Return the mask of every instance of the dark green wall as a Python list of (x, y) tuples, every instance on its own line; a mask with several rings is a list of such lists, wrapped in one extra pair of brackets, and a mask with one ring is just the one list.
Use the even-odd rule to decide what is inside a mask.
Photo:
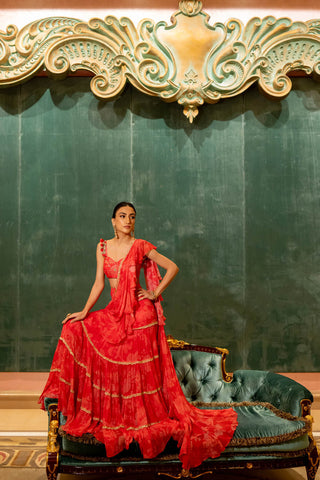
[[(95, 247), (100, 237), (112, 237), (112, 230), (109, 218), (114, 204), (124, 199), (133, 200), (138, 210), (136, 236), (148, 239), (159, 247), (159, 251), (175, 260), (181, 269), (178, 277), (165, 293), (167, 332), (188, 341), (230, 348), (229, 369), (247, 368), (283, 371), (311, 371), (320, 369), (320, 344), (319, 340), (320, 272), (319, 242), (320, 228), (320, 87), (309, 78), (296, 79), (291, 94), (279, 103), (265, 99), (255, 87), (241, 96), (202, 108), (194, 124), (190, 125), (179, 107), (139, 93), (129, 87), (117, 101), (110, 103), (101, 102), (91, 94), (88, 78), (70, 78), (60, 82), (39, 77), (22, 86), (0, 91), (1, 178), (0, 201), (1, 209), (0, 370), (48, 370), (61, 327), (61, 321), (67, 312), (82, 309), (95, 276)], [(96, 308), (106, 305), (108, 294), (104, 294)]]

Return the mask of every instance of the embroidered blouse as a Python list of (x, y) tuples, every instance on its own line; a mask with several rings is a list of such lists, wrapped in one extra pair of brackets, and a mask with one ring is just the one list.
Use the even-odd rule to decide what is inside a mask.
[(108, 279), (117, 279), (119, 271), (120, 266), (122, 259), (120, 259), (116, 261), (107, 255), (107, 241), (102, 239), (100, 239), (100, 248), (102, 253), (105, 258), (104, 263), (104, 271)]

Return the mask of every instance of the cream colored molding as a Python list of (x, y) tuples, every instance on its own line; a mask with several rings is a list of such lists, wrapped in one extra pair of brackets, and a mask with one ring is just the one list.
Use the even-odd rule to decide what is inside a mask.
[(221, 23), (209, 24), (209, 16), (203, 11), (201, 2), (197, 0), (182, 0), (179, 5), (179, 11), (173, 14), (170, 25), (163, 21), (156, 23), (150, 19), (144, 19), (136, 27), (128, 17), (118, 19), (109, 15), (105, 20), (95, 18), (87, 22), (65, 17), (52, 17), (33, 22), (19, 30), (14, 26), (8, 26), (6, 32), (0, 31), (0, 86), (6, 87), (24, 82), (45, 68), (49, 74), (61, 79), (71, 72), (84, 69), (92, 72), (91, 90), (99, 98), (111, 100), (120, 94), (128, 80), (136, 88), (146, 94), (159, 97), (167, 102), (177, 102), (182, 105), (184, 113), (191, 123), (198, 113), (198, 108), (205, 102), (213, 104), (222, 99), (240, 94), (256, 81), (264, 94), (274, 98), (284, 97), (290, 92), (292, 85), (287, 73), (298, 70), (320, 77), (320, 19), (303, 22), (294, 22), (288, 18), (277, 19), (271, 16), (263, 18), (253, 18), (244, 26), (238, 19), (231, 19), (225, 24)]

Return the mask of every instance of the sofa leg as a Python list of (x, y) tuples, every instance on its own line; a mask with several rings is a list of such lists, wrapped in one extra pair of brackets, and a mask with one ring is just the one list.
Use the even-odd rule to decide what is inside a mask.
[(52, 404), (48, 406), (49, 420), (48, 442), (47, 447), (47, 453), (46, 472), (48, 480), (56, 480), (58, 475), (59, 453), (60, 447), (58, 441), (59, 415), (58, 408), (57, 404)]
[(47, 479), (50, 480), (57, 480), (58, 470), (58, 454), (54, 455), (48, 452), (47, 457), (46, 469)]
[(174, 479), (175, 480), (179, 480), (184, 478), (193, 479), (197, 479), (205, 475), (211, 474), (212, 476), (213, 472), (212, 471), (208, 471), (195, 475), (191, 474), (189, 470), (184, 469), (183, 468), (179, 474), (175, 476), (169, 473), (162, 472), (158, 472), (159, 477), (160, 476), (162, 475), (167, 476)]
[(308, 480), (314, 480), (319, 466), (319, 456), (316, 444), (313, 438), (311, 438), (311, 442), (309, 451), (308, 452), (308, 457), (306, 467), (307, 476)]

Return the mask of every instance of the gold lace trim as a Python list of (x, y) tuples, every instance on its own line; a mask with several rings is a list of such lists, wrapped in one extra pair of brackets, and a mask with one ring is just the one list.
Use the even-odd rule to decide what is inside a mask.
[[(151, 391), (145, 391), (132, 394), (128, 395), (118, 394), (113, 394), (109, 392), (107, 392), (103, 389), (105, 395), (114, 398), (118, 398), (129, 399), (145, 395), (150, 395), (154, 394), (158, 392), (162, 389), (162, 387), (158, 387), (158, 388)], [(100, 388), (98, 387), (94, 385), (95, 388)]]
[[(104, 390), (104, 389), (100, 387), (93, 384), (92, 386), (104, 392), (104, 395), (112, 397), (112, 398), (116, 398), (129, 399), (145, 395), (151, 395), (156, 393), (163, 389), (160, 387), (151, 391), (145, 391), (132, 394), (128, 395), (118, 394), (113, 394)], [(77, 398), (78, 403), (79, 402), (83, 401), (82, 400), (81, 398)], [(69, 385), (71, 385), (70, 384), (62, 379), (61, 380), (63, 381)]]
[(85, 334), (89, 342), (95, 351), (100, 357), (109, 362), (115, 364), (126, 365), (130, 365), (143, 364), (151, 362), (160, 357), (156, 355), (150, 358), (138, 361), (133, 362), (115, 361), (105, 356), (99, 352), (91, 340), (89, 336), (85, 326), (84, 321), (81, 321), (82, 326)]
[(153, 326), (158, 325), (158, 322), (154, 322), (145, 326), (132, 328), (132, 330), (138, 330), (148, 328)]
[(74, 353), (71, 348), (68, 344), (64, 338), (60, 337), (60, 339), (64, 344), (71, 355), (76, 363), (80, 366), (86, 369), (87, 367), (86, 365), (77, 360)]
[(71, 386), (71, 383), (61, 377), (59, 377), (59, 380), (64, 383), (68, 385), (69, 386)]
[(139, 426), (140, 427), (126, 427), (125, 425), (121, 425), (114, 427), (109, 426), (105, 426), (101, 427), (104, 429), (111, 430), (117, 430), (122, 428), (126, 430), (133, 430), (135, 431), (150, 427), (154, 425), (162, 423), (159, 421), (157, 422), (155, 422)]
[[(162, 387), (159, 387), (153, 390), (140, 392), (127, 395), (120, 394), (108, 392), (104, 388), (92, 383), (92, 386), (97, 389), (103, 392), (105, 396), (109, 396), (113, 398), (116, 398), (129, 399), (145, 395), (151, 395), (156, 393), (162, 390)], [(58, 377), (60, 378), (58, 379), (69, 386), (71, 386), (71, 383), (66, 380), (62, 377)], [(77, 398), (77, 401), (80, 402), (82, 401), (82, 398)], [(87, 373), (86, 372), (86, 376), (91, 377), (91, 375)], [(69, 390), (73, 393), (75, 392), (71, 390)]]
[[(155, 422), (139, 426), (140, 427), (128, 427), (124, 425), (112, 426), (103, 425), (101, 429), (112, 430), (117, 430), (121, 429), (138, 431), (139, 430), (161, 423), (161, 421), (157, 421), (159, 422)], [(92, 411), (89, 410), (84, 407), (80, 407), (80, 411), (81, 410), (88, 414), (92, 414)], [(101, 418), (97, 417), (93, 417), (93, 420), (100, 422), (104, 421)]]
[(80, 407), (80, 411), (81, 410), (89, 414), (93, 413), (92, 412), (83, 407)]

